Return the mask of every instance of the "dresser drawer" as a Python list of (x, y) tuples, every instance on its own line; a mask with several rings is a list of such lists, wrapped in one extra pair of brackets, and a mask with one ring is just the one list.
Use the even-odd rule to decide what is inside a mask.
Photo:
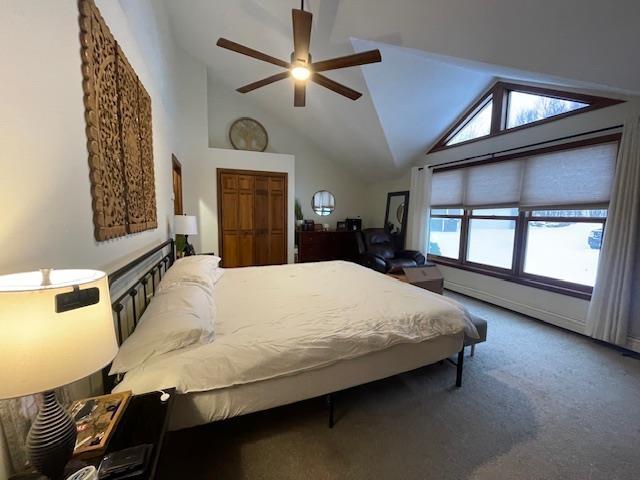
[(331, 231), (309, 232), (303, 232), (299, 231), (296, 235), (298, 247), (298, 262), (302, 263), (307, 262), (313, 262), (337, 260), (343, 260), (352, 261), (357, 260), (357, 246), (353, 232), (339, 232)]
[(299, 245), (328, 245), (330, 237), (327, 234), (327, 232), (299, 232)]
[(299, 248), (299, 261), (304, 263), (305, 262), (311, 262), (324, 261), (329, 260), (326, 249), (316, 245), (308, 245)]

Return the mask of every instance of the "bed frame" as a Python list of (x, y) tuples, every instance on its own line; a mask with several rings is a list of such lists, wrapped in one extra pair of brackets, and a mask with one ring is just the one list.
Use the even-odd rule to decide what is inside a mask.
[[(112, 273), (108, 275), (108, 282), (111, 293), (115, 291), (123, 292), (111, 303), (114, 316), (114, 324), (118, 346), (120, 346), (135, 329), (139, 320), (156, 291), (156, 286), (161, 280), (163, 275), (173, 264), (175, 260), (175, 243), (173, 239), (169, 239), (140, 256)], [(108, 364), (102, 371), (104, 393), (109, 393), (119, 381), (118, 376), (108, 375), (112, 364)], [(117, 288), (119, 281), (139, 269), (141, 265), (151, 263), (151, 267), (142, 273), (141, 276), (130, 282), (123, 288)]]
[[(169, 239), (107, 276), (111, 292), (123, 290), (114, 288), (118, 281), (140, 268), (142, 264), (153, 262), (151, 267), (139, 277), (128, 284), (122, 293), (112, 303), (112, 308), (114, 315), (114, 325), (116, 329), (117, 339), (119, 347), (135, 329), (139, 320), (156, 291), (156, 275), (158, 284), (164, 274), (173, 264), (176, 258), (174, 239)], [(104, 392), (109, 393), (120, 380), (119, 375), (109, 376), (110, 364), (102, 370)], [(462, 376), (464, 360), (464, 345), (457, 356), (457, 362), (452, 362), (456, 367), (456, 387), (462, 387)], [(334, 428), (334, 393), (326, 394), (326, 400), (328, 408), (328, 428)], [(149, 280), (151, 280), (151, 289), (149, 289)], [(142, 294), (142, 301), (138, 294)]]

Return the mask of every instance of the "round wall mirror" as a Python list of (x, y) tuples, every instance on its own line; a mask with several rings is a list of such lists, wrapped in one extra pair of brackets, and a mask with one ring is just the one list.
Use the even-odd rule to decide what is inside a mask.
[(331, 214), (335, 209), (335, 197), (331, 192), (324, 190), (315, 193), (312, 199), (312, 208), (314, 212), (318, 215), (323, 216), (327, 216)]

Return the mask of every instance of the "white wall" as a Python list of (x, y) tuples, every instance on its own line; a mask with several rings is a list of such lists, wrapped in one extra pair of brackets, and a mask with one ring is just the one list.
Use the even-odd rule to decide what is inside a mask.
[(185, 212), (198, 216), (199, 234), (190, 238), (197, 252), (219, 252), (218, 236), (217, 187), (216, 168), (229, 168), (286, 172), (288, 176), (288, 261), (293, 262), (294, 229), (295, 225), (294, 210), (296, 175), (295, 159), (292, 155), (241, 151), (221, 148), (209, 148), (208, 110), (207, 103), (207, 71), (203, 64), (191, 57), (178, 47), (177, 72), (178, 82), (182, 87), (178, 94), (177, 128), (179, 133), (176, 154), (182, 164), (183, 184), (183, 197)]
[(294, 237), (295, 223), (294, 208), (295, 170), (295, 160), (292, 155), (252, 152), (212, 148), (190, 162), (187, 171), (183, 173), (183, 187), (185, 191), (198, 192), (197, 195), (188, 195), (186, 206), (199, 217), (199, 235), (193, 238), (197, 252), (215, 252), (219, 254), (217, 187), (216, 168), (222, 168), (253, 170), (259, 170), (288, 173), (288, 200), (287, 209), (288, 227), (287, 236), (288, 246), (287, 251), (288, 263), (294, 263)]
[[(171, 155), (177, 148), (176, 112), (178, 84), (173, 46), (161, 0), (97, 0), (105, 19), (152, 98), (154, 148), (158, 229), (103, 242), (94, 241), (82, 85), (77, 1), (7, 0), (0, 5), (0, 55), (4, 65), (0, 79), (0, 103), (3, 112), (0, 121), (0, 208), (0, 274), (49, 266), (58, 268), (83, 267), (112, 271), (138, 255), (168, 238), (173, 208), (171, 198)], [(0, 435), (0, 479), (7, 476), (3, 471), (7, 464)], [(85, 382), (73, 390), (79, 395), (86, 394), (97, 386)]]
[[(152, 18), (133, 26), (118, 2), (98, 1), (103, 15), (152, 98), (153, 104), (153, 129), (158, 225), (157, 229), (104, 242), (94, 241), (82, 87), (77, 1), (44, 2), (35, 0), (12, 0), (3, 4), (0, 19), (0, 43), (4, 63), (0, 103), (3, 107), (0, 128), (0, 167), (4, 173), (0, 179), (0, 207), (2, 214), (0, 273), (33, 269), (45, 266), (63, 267), (89, 267), (111, 270), (152, 246), (167, 238), (172, 209), (171, 200), (171, 155), (175, 141), (170, 98), (162, 98), (171, 91), (160, 84), (157, 67), (147, 64), (148, 57), (139, 43), (156, 26)], [(171, 77), (171, 67), (162, 68), (162, 79)]]
[(445, 279), (445, 288), (513, 310), (580, 333), (584, 333), (585, 320), (589, 302), (581, 299), (529, 287), (506, 281), (493, 277), (459, 269), (440, 265), (439, 268)]
[[(367, 185), (367, 206), (365, 216), (367, 226), (373, 228), (384, 227), (384, 223), (387, 201), (387, 194), (391, 192), (406, 191), (410, 190), (410, 168), (401, 177), (380, 182), (377, 182)], [(413, 201), (410, 196), (409, 202)]]
[[(208, 87), (209, 146), (213, 147), (232, 148), (228, 135), (229, 127), (237, 118), (245, 116), (254, 118), (263, 124), (269, 135), (269, 145), (266, 152), (294, 154), (296, 164), (295, 196), (299, 199), (305, 218), (313, 219), (317, 223), (329, 223), (333, 229), (336, 223), (348, 217), (365, 217), (367, 204), (365, 184), (357, 175), (336, 162), (312, 143), (277, 118), (261, 109), (251, 98), (250, 94), (239, 94), (231, 87), (221, 83), (210, 73)], [(311, 201), (313, 194), (320, 190), (327, 190), (334, 194), (336, 201), (336, 209), (330, 216), (321, 217), (312, 212)], [(321, 137), (318, 141), (329, 141)], [(313, 131), (308, 133), (313, 137)]]

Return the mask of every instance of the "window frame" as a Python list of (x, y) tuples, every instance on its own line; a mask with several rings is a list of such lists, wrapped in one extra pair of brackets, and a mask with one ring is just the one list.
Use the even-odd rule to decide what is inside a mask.
[[(555, 121), (571, 116), (622, 103), (625, 101), (603, 97), (570, 92), (541, 87), (498, 81), (473, 104), (436, 143), (427, 153), (432, 153), (446, 149), (458, 147), (504, 134), (513, 132)], [(513, 91), (555, 98), (562, 100), (581, 102), (588, 105), (579, 109), (573, 110), (532, 122), (510, 128), (506, 128), (509, 94)], [(450, 145), (447, 144), (461, 129), (465, 127), (491, 99), (493, 103), (492, 119), (489, 134)]]
[[(458, 248), (458, 259), (453, 259), (453, 258), (440, 255), (435, 255), (428, 253), (429, 248), (430, 244), (430, 238), (427, 239), (427, 258), (432, 257), (445, 260), (443, 261), (456, 261), (456, 262), (460, 259), (462, 254), (464, 233), (464, 216), (465, 212), (464, 209), (462, 214), (430, 214), (430, 220), (434, 218), (447, 219), (451, 219), (460, 220), (461, 229), (460, 234), (460, 238)], [(447, 207), (438, 207), (438, 209), (443, 209), (447, 210)]]
[[(592, 297), (593, 287), (549, 277), (532, 274), (524, 272), (524, 267), (529, 223), (535, 221), (547, 221), (579, 223), (600, 223), (604, 233), (607, 217), (567, 217), (533, 216), (531, 211), (520, 209), (517, 216), (473, 215), (473, 209), (464, 209), (462, 215), (450, 215), (438, 214), (430, 215), (430, 218), (462, 218), (459, 252), (457, 259), (432, 254), (428, 252), (427, 259), (432, 262), (481, 274), (492, 276), (507, 281), (588, 300)], [(468, 261), (470, 223), (472, 219), (503, 220), (511, 220), (516, 222), (512, 259), (512, 265), (510, 269)], [(567, 207), (543, 207), (549, 210), (567, 210)]]
[[(473, 209), (465, 210), (465, 212), (467, 219), (466, 234), (465, 238), (464, 255), (459, 257), (465, 264), (478, 269), (488, 269), (497, 273), (502, 273), (507, 274), (513, 271), (516, 265), (515, 249), (515, 245), (517, 241), (518, 229), (518, 221), (519, 215), (513, 216), (483, 215), (473, 215)], [(471, 229), (471, 221), (475, 219), (480, 220), (492, 220), (515, 221), (514, 246), (512, 250), (512, 264), (510, 269), (471, 261), (467, 259), (468, 255)]]
[[(527, 244), (529, 224), (536, 221), (547, 222), (587, 223), (601, 224), (603, 233), (606, 225), (607, 217), (565, 217), (543, 216), (534, 216), (532, 211), (525, 211), (524, 220), (521, 259), (517, 272), (520, 277), (536, 282), (549, 282), (550, 279), (554, 285), (588, 292), (590, 298), (593, 291), (593, 287), (557, 279), (550, 277), (528, 273), (524, 271), (524, 267), (527, 253)], [(608, 208), (602, 208), (604, 211)]]
[[(485, 138), (487, 135), (468, 140), (461, 141), (453, 144), (449, 144), (455, 137), (459, 133), (474, 119), (479, 115), (486, 106), (493, 102), (493, 92), (486, 95), (469, 110), (461, 122), (460, 121), (447, 137), (445, 143), (447, 148), (467, 143), (479, 138)], [(493, 127), (493, 110), (490, 129), (490, 134)]]

